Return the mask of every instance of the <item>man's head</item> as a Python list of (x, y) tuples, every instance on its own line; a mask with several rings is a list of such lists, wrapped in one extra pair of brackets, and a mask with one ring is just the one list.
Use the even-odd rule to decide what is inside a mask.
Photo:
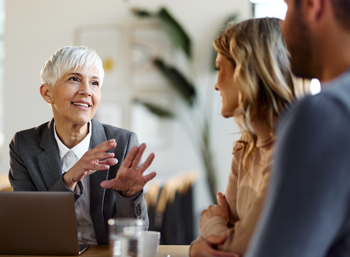
[[(330, 0), (332, 4), (335, 17), (340, 26), (342, 26), (344, 30), (346, 30), (350, 32), (350, 14), (349, 16), (350, 8), (350, 1), (348, 0)], [(299, 1), (301, 0), (297, 0)]]
[[(330, 39), (329, 31), (336, 27), (340, 31), (350, 34), (350, 0), (286, 0), (288, 9), (282, 30), (289, 50), (291, 55), (291, 64), (293, 73), (298, 76), (306, 78), (322, 77), (320, 73), (322, 72), (322, 66), (326, 61), (324, 57), (328, 55), (324, 53), (325, 42)], [(328, 49), (331, 44), (327, 44)]]

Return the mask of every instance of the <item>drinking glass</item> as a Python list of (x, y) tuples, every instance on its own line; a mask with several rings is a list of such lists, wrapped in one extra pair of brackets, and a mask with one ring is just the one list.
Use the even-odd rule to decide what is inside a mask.
[(143, 239), (142, 234), (143, 220), (138, 219), (126, 218), (116, 218), (112, 219), (109, 219), (108, 224), (109, 222), (109, 227), (111, 255), (113, 257), (142, 257), (143, 247)]

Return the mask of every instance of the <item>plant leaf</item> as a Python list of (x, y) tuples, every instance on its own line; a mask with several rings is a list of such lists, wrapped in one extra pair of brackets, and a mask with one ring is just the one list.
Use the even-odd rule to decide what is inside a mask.
[(205, 168), (207, 181), (210, 193), (213, 203), (217, 203), (216, 192), (217, 194), (217, 173), (214, 167), (213, 158), (212, 154), (211, 153), (210, 148), (205, 147), (201, 147), (201, 155)]
[(179, 46), (185, 53), (190, 60), (191, 58), (191, 42), (190, 38), (182, 27), (172, 16), (165, 8), (161, 8), (157, 14), (157, 18), (160, 20), (161, 24), (170, 37), (173, 41), (175, 45)]
[(170, 119), (175, 117), (174, 113), (159, 106), (146, 102), (136, 99), (134, 99), (134, 102), (142, 105), (148, 109), (148, 111), (149, 111), (155, 115), (162, 118), (168, 118)]
[(132, 8), (131, 10), (133, 14), (141, 18), (148, 17), (154, 16), (153, 15), (144, 9)]
[(207, 149), (210, 149), (210, 128), (209, 123), (207, 117), (205, 117), (203, 128), (202, 134), (202, 138), (204, 145)]
[(173, 67), (168, 66), (160, 59), (155, 58), (153, 62), (155, 65), (161, 72), (170, 82), (170, 83), (173, 87), (186, 102), (187, 102), (191, 107), (194, 102), (196, 96), (196, 92), (194, 87), (178, 70)]
[(232, 22), (237, 23), (237, 22), (239, 15), (238, 13), (234, 13), (228, 17), (225, 21), (224, 23), (226, 26), (230, 23)]

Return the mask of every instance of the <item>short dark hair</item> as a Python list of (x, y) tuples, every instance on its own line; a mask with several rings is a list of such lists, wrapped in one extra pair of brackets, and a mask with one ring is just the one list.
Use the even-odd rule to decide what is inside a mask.
[(342, 27), (347, 30), (350, 30), (350, 14), (349, 16), (350, 10), (350, 1), (348, 0), (330, 0), (333, 6), (334, 12), (334, 14), (337, 20)]
[[(332, 4), (334, 11), (334, 15), (340, 26), (341, 26), (345, 29), (350, 31), (350, 14), (349, 16), (350, 8), (350, 1), (348, 0), (330, 0)], [(299, 7), (302, 0), (295, 0), (295, 3), (296, 7)]]

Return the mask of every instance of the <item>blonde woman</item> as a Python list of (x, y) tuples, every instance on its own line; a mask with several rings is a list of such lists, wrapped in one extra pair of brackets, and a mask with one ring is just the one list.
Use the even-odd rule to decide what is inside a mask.
[[(242, 132), (242, 137), (234, 144), (232, 162), (225, 194), (219, 192), (217, 196), (219, 205), (211, 205), (208, 209), (203, 211), (200, 223), (201, 236), (191, 244), (190, 256), (198, 256), (200, 252), (209, 249), (210, 254), (222, 256), (223, 252), (219, 252), (210, 247), (213, 236), (224, 236), (220, 238), (217, 237), (216, 244), (221, 244), (219, 249), (244, 255), (255, 228), (263, 207), (270, 179), (270, 169), (275, 138), (276, 123), (279, 117), (293, 102), (298, 94), (294, 84), (290, 68), (289, 57), (280, 29), (279, 20), (275, 18), (252, 19), (229, 27), (213, 43), (217, 53), (216, 63), (218, 74), (215, 90), (219, 90), (222, 97), (222, 116), (226, 118), (234, 117)], [(210, 240), (203, 240), (210, 237)]]

